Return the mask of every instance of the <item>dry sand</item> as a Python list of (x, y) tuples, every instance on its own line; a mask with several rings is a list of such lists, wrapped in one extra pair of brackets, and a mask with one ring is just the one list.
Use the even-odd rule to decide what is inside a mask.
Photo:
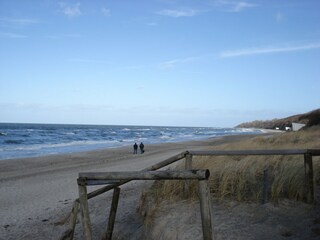
[[(79, 172), (98, 171), (126, 171), (139, 170), (186, 150), (202, 150), (223, 143), (253, 137), (251, 136), (230, 136), (217, 139), (180, 143), (169, 143), (146, 146), (146, 154), (133, 155), (131, 147), (122, 148), (63, 155), (55, 155), (35, 158), (0, 161), (0, 239), (58, 239), (65, 230), (67, 226), (57, 226), (53, 224), (68, 214), (71, 209), (73, 201), (79, 196), (76, 181)], [(318, 239), (313, 238), (320, 227), (313, 208), (303, 203), (288, 203), (281, 207), (268, 204), (263, 206), (259, 205), (231, 202), (214, 204), (216, 235), (217, 239), (272, 239), (276, 236), (280, 239), (303, 239), (299, 229), (309, 229), (304, 231), (306, 239)], [(155, 235), (154, 239), (202, 239), (201, 225), (197, 202), (164, 206), (162, 213), (157, 217), (163, 226), (151, 230)], [(114, 239), (151, 239), (152, 236), (144, 237), (144, 227), (136, 210), (142, 190), (150, 185), (151, 181), (133, 181), (121, 187), (121, 192), (114, 233)], [(111, 201), (111, 193), (107, 193), (89, 201), (90, 215), (93, 227), (94, 239), (100, 239), (106, 227), (108, 212)], [(82, 239), (82, 227), (79, 222), (76, 227), (75, 239)], [(271, 238), (267, 237), (269, 232), (274, 232)], [(164, 226), (171, 234), (164, 232)], [(94, 190), (96, 187), (89, 187), (89, 191)], [(176, 237), (179, 232), (181, 237)]]
[[(209, 141), (195, 141), (197, 142), (174, 143), (167, 144), (147, 145), (145, 154), (132, 155), (132, 147), (127, 147), (62, 155), (56, 155), (26, 159), (6, 160), (0, 160), (0, 239), (58, 239), (66, 227), (54, 226), (54, 223), (67, 214), (71, 209), (72, 203), (78, 196), (78, 191), (76, 180), (79, 172), (98, 171), (125, 171), (140, 170), (188, 149), (200, 149), (211, 143)], [(136, 208), (142, 187), (137, 187), (137, 185), (143, 186), (150, 183), (141, 181), (128, 184), (122, 188), (117, 220), (121, 222), (121, 216), (126, 217), (122, 222), (130, 221), (130, 215), (136, 215)], [(109, 202), (111, 194), (104, 194), (99, 198), (90, 200), (90, 208), (93, 210), (91, 218), (95, 231), (96, 222), (102, 220), (104, 225), (108, 215)], [(80, 223), (77, 227), (76, 239), (81, 239)], [(89, 191), (94, 189), (94, 187), (90, 187)], [(98, 212), (95, 217), (95, 209)]]

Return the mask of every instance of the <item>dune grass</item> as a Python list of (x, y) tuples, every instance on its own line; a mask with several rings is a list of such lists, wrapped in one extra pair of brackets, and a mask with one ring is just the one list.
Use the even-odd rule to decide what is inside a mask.
[(214, 196), (222, 200), (225, 198), (232, 198), (241, 201), (258, 201), (262, 199), (264, 170), (267, 170), (267, 176), (269, 188), (268, 188), (270, 200), (277, 200), (283, 198), (297, 199), (298, 200), (302, 199), (304, 195), (304, 167), (303, 158), (283, 156), (257, 156), (249, 156), (240, 158), (220, 157), (218, 158), (202, 157), (195, 161), (195, 168), (207, 168), (211, 171), (211, 176), (209, 181), (210, 189)]
[[(263, 188), (264, 169), (268, 172), (268, 184), (269, 200), (276, 201), (285, 198), (297, 200), (302, 200), (305, 194), (304, 173), (304, 159), (302, 155), (300, 156), (209, 156), (193, 156), (193, 169), (209, 169), (211, 174), (209, 180), (210, 191), (216, 199), (223, 200), (227, 198), (240, 201), (252, 201), (256, 202), (261, 201)], [(262, 135), (248, 140), (213, 146), (212, 150), (278, 149), (295, 149), (320, 148), (320, 127), (314, 127), (303, 131), (284, 133), (273, 135)], [(146, 191), (142, 196), (141, 204), (145, 210), (148, 204), (156, 209), (158, 204), (164, 201), (176, 201), (183, 199), (183, 194), (184, 181), (156, 181), (151, 188)], [(313, 163), (314, 175), (316, 184), (320, 185), (320, 157), (313, 157)], [(193, 181), (191, 188), (191, 199), (197, 199), (197, 181)], [(183, 169), (185, 163), (181, 162), (176, 168)], [(148, 209), (151, 213), (153, 209)]]

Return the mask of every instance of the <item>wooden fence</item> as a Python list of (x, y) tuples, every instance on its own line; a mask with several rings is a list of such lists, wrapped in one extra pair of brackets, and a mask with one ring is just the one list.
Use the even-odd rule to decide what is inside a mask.
[[(80, 173), (78, 178), (79, 194), (80, 197), (74, 201), (73, 207), (71, 212), (67, 219), (70, 219), (68, 230), (62, 235), (61, 240), (71, 240), (73, 237), (80, 204), (81, 206), (82, 220), (84, 231), (85, 239), (91, 239), (91, 228), (90, 219), (88, 216), (88, 200), (92, 198), (108, 191), (114, 188), (113, 198), (110, 212), (108, 229), (105, 236), (107, 239), (111, 239), (114, 220), (120, 191), (119, 186), (120, 186), (132, 180), (144, 180), (159, 179), (160, 175), (164, 180), (166, 175), (171, 177), (166, 179), (174, 179), (173, 176), (179, 175), (179, 179), (187, 179), (185, 189), (184, 187), (185, 195), (189, 195), (189, 189), (188, 184), (191, 179), (197, 179), (199, 183), (199, 190), (207, 188), (200, 185), (200, 183), (204, 180), (196, 177), (192, 178), (186, 176), (195, 171), (183, 171), (185, 172), (174, 171), (174, 173), (155, 171), (169, 165), (182, 159), (185, 159), (185, 170), (192, 170), (192, 166), (193, 156), (233, 156), (237, 155), (241, 156), (254, 155), (304, 155), (304, 160), (305, 178), (306, 194), (305, 198), (307, 203), (314, 203), (314, 188), (313, 165), (313, 156), (320, 156), (320, 149), (285, 149), (283, 150), (251, 150), (229, 151), (186, 151), (146, 168), (141, 171), (137, 172), (107, 173)], [(204, 239), (213, 239), (213, 235), (211, 214), (210, 210), (210, 220), (204, 220), (202, 217)], [(108, 185), (89, 193), (87, 193), (86, 185), (101, 185), (99, 184)], [(199, 198), (201, 206), (205, 206), (207, 204), (200, 201), (208, 201), (208, 198), (203, 196)], [(206, 210), (201, 209), (203, 218)], [(204, 218), (208, 219), (208, 215)], [(206, 194), (210, 195), (208, 191)]]
[[(106, 185), (109, 181), (134, 180), (187, 180), (185, 179), (194, 180), (198, 180), (200, 204), (202, 224), (203, 234), (203, 238), (206, 240), (213, 240), (212, 212), (210, 196), (210, 192), (207, 181), (210, 175), (209, 170), (185, 170), (183, 171), (146, 171), (124, 172), (114, 172), (92, 173), (80, 173), (78, 179), (79, 195), (81, 214), (84, 236), (86, 240), (91, 240), (92, 236), (90, 219), (88, 206), (87, 191), (87, 185), (93, 185), (100, 184), (102, 180)], [(120, 188), (115, 188), (109, 216), (108, 227), (103, 239), (111, 240), (119, 196), (120, 192)]]

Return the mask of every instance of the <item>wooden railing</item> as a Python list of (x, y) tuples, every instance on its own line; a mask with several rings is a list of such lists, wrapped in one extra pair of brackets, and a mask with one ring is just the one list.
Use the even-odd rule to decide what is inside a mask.
[[(182, 171), (146, 171), (124, 172), (114, 172), (92, 173), (80, 173), (78, 178), (79, 196), (84, 237), (87, 240), (92, 240), (92, 235), (90, 219), (88, 206), (87, 189), (87, 185), (96, 185), (101, 183), (108, 184), (109, 181), (134, 180), (198, 180), (201, 215), (202, 222), (203, 236), (205, 240), (213, 240), (212, 212), (210, 196), (210, 192), (207, 181), (210, 175), (209, 170), (184, 170)], [(107, 230), (102, 239), (111, 240), (119, 196), (120, 192), (120, 188), (116, 187), (113, 195), (113, 199), (111, 205)]]
[[(105, 236), (111, 239), (112, 231), (110, 236), (110, 229), (113, 229), (112, 220), (115, 216), (115, 210), (114, 210), (120, 191), (119, 186), (129, 182), (129, 181), (138, 179), (143, 180), (157, 179), (158, 174), (164, 174), (155, 170), (157, 170), (167, 166), (180, 160), (185, 158), (185, 170), (192, 170), (192, 166), (193, 156), (232, 156), (237, 155), (241, 156), (252, 155), (304, 155), (304, 160), (305, 178), (306, 194), (305, 198), (307, 203), (314, 203), (314, 188), (313, 165), (313, 156), (320, 156), (320, 149), (285, 149), (283, 150), (248, 150), (226, 151), (186, 151), (144, 169), (138, 172), (115, 173), (119, 175), (107, 175), (111, 173), (80, 173), (78, 178), (79, 192), (79, 199), (74, 200), (73, 208), (68, 218), (69, 220), (69, 228), (64, 233), (60, 239), (73, 239), (73, 238), (79, 207), (81, 204), (82, 220), (83, 226), (86, 239), (91, 239), (90, 220), (88, 217), (88, 199), (92, 198), (108, 191), (114, 188), (114, 192), (109, 219), (110, 227), (109, 225)], [(204, 239), (213, 239), (212, 222), (210, 218), (210, 221), (201, 221), (207, 225), (208, 232), (203, 227)], [(87, 193), (85, 185), (92, 185), (107, 184), (108, 185), (89, 193)], [(189, 195), (188, 191), (189, 187), (188, 186), (190, 178), (181, 178), (178, 179), (188, 179), (185, 184), (187, 185), (184, 189), (185, 195)], [(130, 174), (134, 174), (133, 177), (129, 177)], [(145, 174), (153, 177), (148, 178)], [(183, 174), (189, 174), (188, 171)], [(200, 184), (199, 187), (201, 189)]]

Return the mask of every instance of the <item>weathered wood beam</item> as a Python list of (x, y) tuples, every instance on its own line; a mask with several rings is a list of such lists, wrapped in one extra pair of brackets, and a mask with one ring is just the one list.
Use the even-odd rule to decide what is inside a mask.
[(268, 169), (265, 169), (263, 172), (263, 177), (262, 194), (262, 204), (266, 204), (268, 202), (269, 192), (269, 178)]
[[(191, 186), (191, 180), (186, 180), (185, 179), (184, 184), (183, 194), (185, 198), (189, 198), (191, 194), (191, 190), (190, 192)], [(187, 155), (186, 153), (185, 162), (185, 170), (191, 170), (192, 168), (192, 155), (188, 153)]]
[(306, 199), (307, 203), (313, 203), (314, 201), (314, 183), (313, 170), (312, 155), (310, 154), (305, 154), (304, 157), (305, 176), (306, 195)]
[(307, 149), (307, 153), (311, 154), (313, 156), (320, 156), (320, 149)]
[(115, 222), (116, 214), (119, 200), (120, 192), (120, 188), (116, 187), (117, 188), (114, 188), (113, 196), (110, 211), (109, 218), (107, 228), (107, 230), (104, 237), (101, 239), (106, 240), (111, 240), (112, 238), (113, 231)]
[[(156, 164), (146, 168), (141, 171), (148, 171), (157, 170), (175, 162), (185, 157), (188, 152), (189, 151), (186, 151), (164, 160)], [(124, 184), (129, 182), (131, 180), (125, 180), (127, 181), (122, 181), (119, 183), (106, 186), (98, 189), (89, 193), (87, 197), (90, 199), (94, 197), (102, 194), (114, 188), (114, 187), (118, 187)], [(79, 199), (76, 200), (79, 201)]]
[(83, 182), (79, 181), (78, 180), (79, 196), (80, 205), (81, 213), (81, 222), (82, 220), (84, 239), (87, 240), (91, 240), (92, 238), (91, 224), (89, 214), (88, 202), (87, 195), (87, 188), (86, 186)]
[(192, 168), (192, 155), (188, 153), (187, 155), (186, 153), (185, 164), (185, 169), (187, 170), (191, 170)]
[(175, 180), (184, 179), (197, 179), (199, 180), (208, 179), (210, 174), (209, 170), (205, 169), (199, 170), (191, 170), (169, 171), (171, 170), (165, 171), (140, 171), (118, 172), (97, 172), (79, 173), (79, 177), (78, 181), (86, 183), (89, 180), (93, 184), (95, 179), (99, 182), (102, 180), (169, 180), (177, 179)]
[(281, 150), (226, 150), (206, 151), (190, 151), (190, 154), (195, 155), (204, 155), (211, 156), (209, 155), (217, 156), (221, 156), (226, 155), (224, 156), (237, 155), (299, 155), (308, 153), (309, 150), (303, 149), (285, 149)]
[(75, 228), (77, 220), (77, 216), (79, 209), (79, 202), (75, 201), (74, 200), (73, 207), (69, 216), (61, 222), (55, 224), (58, 225), (62, 225), (67, 221), (69, 220), (69, 226), (68, 228), (62, 235), (59, 239), (62, 240), (72, 240), (74, 235)]
[(144, 169), (141, 171), (151, 171), (160, 169), (177, 161), (181, 159), (185, 158), (185, 157), (188, 153), (188, 151), (184, 151), (186, 152), (183, 152), (174, 156), (164, 160), (158, 163)]
[(214, 240), (213, 229), (212, 205), (210, 194), (210, 190), (208, 185), (207, 180), (200, 180), (198, 181), (199, 185), (199, 190), (200, 206), (202, 223), (203, 235), (203, 239), (206, 240)]

